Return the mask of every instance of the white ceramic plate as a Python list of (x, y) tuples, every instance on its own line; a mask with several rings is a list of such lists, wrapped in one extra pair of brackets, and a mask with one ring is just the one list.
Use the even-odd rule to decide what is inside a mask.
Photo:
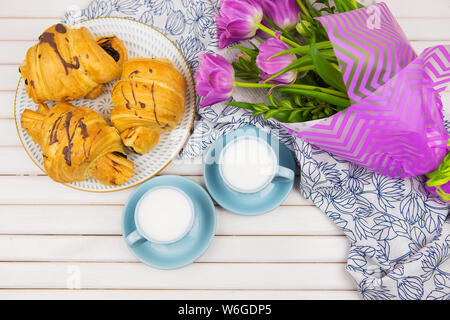
[[(128, 51), (129, 57), (164, 57), (170, 59), (175, 67), (182, 73), (187, 82), (186, 99), (186, 111), (179, 125), (174, 129), (161, 135), (158, 145), (146, 155), (139, 155), (129, 152), (128, 157), (135, 165), (133, 176), (124, 184), (120, 186), (104, 186), (94, 179), (90, 179), (85, 181), (67, 184), (68, 186), (85, 191), (100, 192), (107, 192), (121, 190), (135, 186), (149, 179), (158, 173), (164, 168), (178, 155), (190, 133), (195, 111), (195, 88), (193, 78), (185, 58), (174, 44), (163, 34), (149, 26), (137, 21), (125, 18), (104, 17), (88, 20), (77, 23), (71, 27), (77, 27), (86, 26), (95, 36), (116, 35), (123, 41)], [(20, 80), (16, 91), (15, 104), (15, 119), (18, 135), (26, 151), (33, 161), (44, 171), (42, 152), (39, 145), (35, 143), (21, 126), (20, 117), (25, 109), (37, 110), (37, 106), (27, 95), (23, 78)], [(96, 99), (82, 99), (70, 102), (77, 106), (88, 106), (108, 120), (113, 105), (111, 99), (111, 92), (115, 81), (104, 85), (103, 93)], [(55, 103), (48, 103), (49, 107)]]

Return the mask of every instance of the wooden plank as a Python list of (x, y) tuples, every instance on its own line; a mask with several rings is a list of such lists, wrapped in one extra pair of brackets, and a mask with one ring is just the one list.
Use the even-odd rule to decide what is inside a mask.
[[(0, 210), (0, 234), (18, 234), (77, 235), (81, 234), (90, 235), (122, 235), (121, 222), (123, 206), (97, 206), (75, 205), (66, 206), (54, 205), (41, 205), (37, 206), (29, 205), (1, 205)], [(253, 217), (240, 216), (228, 212), (220, 207), (216, 207), (217, 221), (216, 235), (315, 235), (332, 236), (343, 235), (342, 231), (323, 213), (317, 208), (313, 206), (280, 206), (275, 212)]]
[(15, 64), (17, 65), (21, 64), (25, 57), (27, 50), (38, 41), (32, 40), (34, 41), (0, 41), (0, 64)]
[[(45, 29), (54, 24), (60, 22), (61, 18), (38, 18), (34, 19), (26, 18), (2, 18), (0, 21), (0, 41), (7, 40), (32, 40), (36, 41), (40, 35)], [(1, 2), (8, 6), (8, 2)]]
[(361, 300), (360, 294), (354, 290), (343, 291), (307, 290), (287, 290), (283, 291), (271, 290), (258, 291), (254, 290), (156, 290), (91, 290), (75, 289), (44, 290), (34, 289), (28, 290), (4, 289), (0, 291), (0, 300), (66, 300), (75, 300), (79, 299), (84, 300), (102, 300), (106, 299), (111, 300), (201, 300), (207, 299), (210, 300)]
[(399, 24), (405, 33), (407, 37), (410, 41), (417, 40), (427, 41), (431, 40), (438, 41), (436, 40), (444, 41), (449, 40), (449, 35), (447, 31), (450, 29), (450, 18), (438, 18), (434, 19), (418, 18), (398, 18), (397, 20)]
[(18, 69), (18, 65), (1, 65), (0, 68), (0, 90), (3, 91), (15, 91), (17, 87), (20, 75)]
[[(64, 15), (68, 7), (73, 5), (74, 3), (78, 6), (83, 9), (87, 7), (91, 0), (46, 0), (44, 5), (40, 2), (32, 0), (19, 0), (21, 1), (5, 2), (0, 3), (0, 13), (1, 17), (59, 17)], [(395, 16), (400, 17), (450, 17), (450, 8), (447, 0), (432, 0), (432, 4), (424, 3), (423, 0), (378, 0), (375, 2), (386, 2)], [(370, 1), (363, 1), (360, 2), (372, 3)]]
[(410, 41), (410, 43), (412, 47), (416, 52), (418, 54), (422, 53), (423, 50), (427, 48), (432, 47), (439, 45), (450, 45), (450, 40), (440, 41), (442, 40), (432, 41), (420, 41), (416, 40), (414, 41)]
[(151, 268), (141, 263), (64, 263), (42, 262), (9, 262), (0, 264), (0, 288), (20, 289), (25, 288), (48, 289), (77, 287), (81, 289), (214, 289), (221, 290), (237, 289), (314, 290), (356, 290), (354, 282), (345, 269), (345, 264), (325, 263), (251, 263), (195, 263), (181, 269), (168, 271)]
[[(124, 204), (129, 197), (134, 188), (114, 192), (104, 193), (99, 193), (87, 192), (76, 190), (55, 182), (45, 176), (0, 176), (0, 204), (77, 204), (81, 203), (86, 204)], [(283, 203), (286, 205), (311, 205), (311, 202), (306, 200), (300, 195), (300, 191), (294, 188)], [(203, 177), (197, 176), (192, 176), (191, 179), (204, 187)]]
[[(6, 146), (4, 147), (0, 147), (0, 175), (43, 175), (43, 173), (31, 160), (22, 146)], [(203, 171), (203, 166), (201, 162), (201, 158), (197, 159), (184, 159), (182, 160), (176, 159), (167, 166), (163, 171), (164, 174), (170, 174), (190, 176), (195, 175), (202, 175)]]
[[(0, 175), (43, 175), (42, 171), (34, 164), (30, 158), (26, 153), (23, 147), (19, 146), (10, 146), (6, 147), (0, 147)], [(2, 130), (0, 127), (0, 132)]]
[[(346, 236), (216, 236), (203, 256), (199, 258), (197, 262), (222, 262), (226, 263), (235, 262), (247, 263), (262, 262), (301, 262), (346, 263), (349, 244)], [(46, 236), (2, 235), (0, 239), (0, 261), (26, 262), (31, 261), (62, 261), (105, 262), (138, 262), (134, 255), (129, 251), (122, 236)]]
[(217, 216), (217, 230), (216, 234), (231, 235), (273, 235), (277, 234), (282, 235), (343, 235), (343, 232), (322, 212), (316, 206), (304, 206), (300, 207), (294, 206), (281, 206), (271, 213), (253, 217), (248, 217), (232, 214), (219, 207), (216, 208)]
[(434, 0), (426, 2), (426, 3), (421, 0), (378, 0), (375, 2), (385, 2), (395, 17), (416, 17), (429, 18), (446, 17), (450, 17), (450, 4), (448, 0)]
[[(12, 119), (14, 116), (14, 105), (15, 91), (0, 91), (0, 118), (8, 118)], [(1, 65), (0, 67), (0, 75), (1, 73)]]
[(72, 8), (74, 4), (81, 9), (86, 8), (92, 0), (47, 0), (38, 2), (34, 0), (20, 0), (18, 1), (0, 3), (0, 12), (1, 17), (62, 17), (66, 12), (68, 8)]
[[(21, 40), (37, 40), (40, 34), (48, 27), (60, 21), (59, 19), (51, 18), (9, 18), (7, 19), (0, 19), (0, 41)], [(422, 17), (416, 18), (412, 17), (404, 18), (400, 17), (397, 20), (410, 40), (450, 40), (447, 31), (450, 25), (450, 19), (446, 18), (435, 18), (431, 19)], [(11, 26), (23, 26), (24, 24), (27, 28), (15, 28), (13, 33), (11, 31)]]
[(20, 141), (18, 137), (17, 130), (15, 125), (15, 121), (12, 119), (0, 119), (0, 146), (19, 146), (21, 145)]

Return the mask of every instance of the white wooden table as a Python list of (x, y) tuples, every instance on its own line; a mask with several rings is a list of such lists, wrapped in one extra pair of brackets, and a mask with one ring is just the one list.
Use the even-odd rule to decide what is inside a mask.
[[(18, 140), (13, 119), (13, 101), (18, 79), (18, 66), (26, 52), (45, 28), (59, 21), (68, 6), (75, 4), (84, 9), (90, 0), (0, 0), (0, 298), (147, 298), (170, 299), (241, 299), (359, 299), (354, 282), (345, 271), (348, 242), (341, 231), (321, 212), (300, 196), (299, 190), (293, 190), (283, 205), (271, 213), (257, 217), (240, 217), (217, 207), (217, 232), (210, 248), (198, 261), (187, 267), (176, 271), (161, 271), (147, 267), (136, 260), (126, 247), (121, 237), (121, 217), (124, 203), (133, 190), (102, 194), (79, 192), (53, 182), (40, 171), (27, 156)], [(388, 4), (418, 52), (428, 46), (441, 43), (450, 44), (450, 0), (388, 0)], [(200, 160), (172, 164), (161, 173), (183, 175), (203, 184)], [(444, 94), (444, 104), (450, 107), (450, 91)]]

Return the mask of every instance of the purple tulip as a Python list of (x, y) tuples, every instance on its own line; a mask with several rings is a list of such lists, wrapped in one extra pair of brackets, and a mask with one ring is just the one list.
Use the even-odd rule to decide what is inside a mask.
[[(300, 9), (296, 1), (297, 0), (258, 0), (263, 10), (264, 15), (273, 22), (280, 27), (288, 31), (294, 29), (296, 25), (299, 21), (299, 15)], [(270, 27), (269, 23), (263, 22), (266, 26)]]
[[(270, 38), (259, 46), (259, 53), (256, 59), (256, 64), (262, 72), (260, 76), (262, 80), (265, 80), (292, 64), (297, 59), (295, 54), (288, 54), (272, 57), (275, 54), (290, 49), (288, 45), (282, 41), (276, 38)], [(291, 84), (295, 82), (298, 74), (297, 70), (293, 69), (268, 81), (270, 82), (280, 84)]]
[(216, 17), (217, 33), (219, 40), (219, 47), (224, 48), (234, 41), (238, 41), (250, 39), (254, 36), (263, 17), (263, 11), (259, 3), (255, 0), (223, 0), (219, 2), (220, 12)]
[(226, 59), (219, 55), (205, 54), (199, 55), (200, 64), (195, 75), (197, 93), (204, 97), (200, 104), (200, 108), (224, 101), (231, 97), (234, 79), (234, 71), (230, 63)]

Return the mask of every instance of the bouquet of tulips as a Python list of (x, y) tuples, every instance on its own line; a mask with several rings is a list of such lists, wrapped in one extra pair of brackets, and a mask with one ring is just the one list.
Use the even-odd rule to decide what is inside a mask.
[[(252, 110), (254, 116), (263, 115), (265, 119), (273, 118), (280, 122), (290, 133), (339, 157), (389, 177), (396, 178), (412, 177), (427, 174), (430, 179), (427, 183), (430, 191), (450, 201), (450, 174), (449, 135), (444, 125), (440, 95), (450, 81), (450, 46), (441, 45), (429, 48), (417, 56), (386, 4), (380, 3), (366, 7), (353, 0), (316, 0), (313, 4), (308, 0), (220, 0), (216, 22), (219, 47), (240, 51), (232, 62), (219, 55), (203, 54), (195, 77), (197, 93), (203, 97), (200, 108), (226, 101), (228, 105)], [(248, 101), (235, 101), (231, 99), (234, 87), (265, 88), (267, 98), (264, 103)]]
[[(287, 123), (301, 122), (328, 117), (350, 106), (350, 102), (340, 69), (330, 41), (324, 28), (315, 17), (356, 9), (362, 6), (353, 0), (342, 0), (333, 5), (327, 0), (316, 1), (324, 7), (316, 10), (308, 1), (284, 0), (277, 1), (265, 0), (227, 0), (219, 2), (220, 12), (216, 19), (219, 47), (224, 48), (237, 41), (248, 40), (249, 46), (236, 45), (229, 48), (242, 51), (231, 65), (222, 56), (207, 54), (200, 56), (201, 64), (196, 76), (198, 94), (204, 96), (200, 106), (210, 105), (229, 99), (234, 86), (258, 88), (267, 88), (269, 104), (253, 104), (249, 102), (229, 102), (233, 106), (253, 110), (255, 116), (263, 114), (265, 119), (274, 118)], [(246, 81), (237, 81), (236, 78)]]

